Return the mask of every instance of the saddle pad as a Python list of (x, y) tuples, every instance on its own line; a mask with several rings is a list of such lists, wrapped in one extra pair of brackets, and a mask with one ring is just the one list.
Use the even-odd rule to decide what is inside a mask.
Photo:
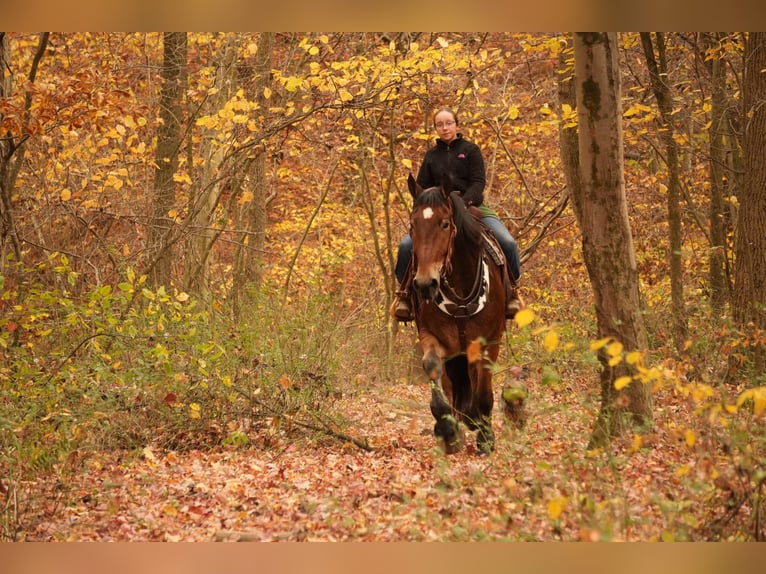
[(489, 228), (484, 228), (482, 234), (485, 249), (495, 264), (502, 267), (505, 263), (505, 259), (504, 254), (499, 244)]

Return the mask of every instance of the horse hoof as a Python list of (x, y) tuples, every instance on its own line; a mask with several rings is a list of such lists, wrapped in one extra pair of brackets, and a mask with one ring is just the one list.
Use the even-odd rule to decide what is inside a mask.
[(441, 448), (445, 454), (454, 454), (462, 450), (464, 443), (464, 434), (456, 419), (451, 415), (443, 415), (436, 423), (434, 429), (434, 433)]
[(493, 454), (495, 442), (494, 432), (490, 429), (480, 429), (477, 438), (477, 448), (479, 453), (485, 455)]

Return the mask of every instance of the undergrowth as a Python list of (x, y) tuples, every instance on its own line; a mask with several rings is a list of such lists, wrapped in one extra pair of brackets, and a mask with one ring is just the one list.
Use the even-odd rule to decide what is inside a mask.
[[(350, 381), (367, 381), (370, 393), (387, 365), (364, 353), (380, 345), (334, 297), (320, 293), (286, 302), (264, 293), (254, 293), (238, 320), (204, 308), (185, 292), (148, 288), (145, 279), (128, 271), (120, 284), (98, 286), (82, 296), (71, 295), (77, 278), (62, 255), (54, 257), (47, 268), (27, 272), (30, 278), (41, 272), (56, 274), (56, 289), (28, 286), (23, 296), (12, 287), (0, 284), (4, 313), (0, 323), (0, 538), (11, 541), (33, 521), (66, 503), (68, 479), (95, 453), (120, 450), (128, 456), (152, 456), (152, 449), (284, 448), (285, 441), (337, 439), (367, 448), (366, 442), (355, 438), (338, 404)], [(527, 482), (523, 473), (509, 478), (507, 488), (514, 504), (546, 505), (554, 538), (564, 538), (566, 521), (580, 525), (582, 538), (624, 539), (633, 526), (651, 518), (640, 516), (629, 504), (631, 485), (623, 470), (638, 461), (659, 457), (673, 469), (670, 483), (657, 492), (651, 503), (662, 518), (653, 540), (764, 540), (763, 490), (766, 473), (763, 415), (766, 410), (766, 381), (750, 362), (748, 350), (763, 342), (763, 333), (739, 331), (724, 320), (712, 318), (701, 302), (690, 319), (690, 334), (681, 357), (660, 343), (639, 358), (609, 341), (590, 342), (588, 320), (574, 321), (574, 312), (553, 322), (542, 315), (556, 306), (553, 300), (528, 325), (512, 327), (512, 344), (504, 348), (496, 373), (496, 385), (523, 377), (542, 385), (529, 395), (535, 416), (566, 424), (575, 400), (582, 413), (597, 412), (599, 363), (595, 351), (604, 346), (614, 361), (630, 361), (636, 368), (631, 384), (651, 385), (655, 400), (655, 426), (649, 432), (623, 437), (601, 452), (568, 452), (565, 456), (535, 463), (549, 465), (552, 479), (545, 483)], [(662, 333), (668, 317), (660, 312), (648, 321), (654, 337)], [(453, 533), (456, 540), (481, 540), (486, 533), (468, 530)], [(520, 530), (519, 536), (535, 540), (539, 533)], [(593, 392), (583, 392), (583, 380), (593, 380)], [(524, 442), (517, 438), (513, 448), (524, 450)]]
[[(79, 471), (90, 453), (120, 451), (140, 456), (153, 448), (178, 450), (220, 447), (267, 447), (276, 436), (345, 438), (343, 417), (335, 409), (338, 341), (345, 340), (331, 301), (320, 296), (295, 304), (281, 305), (263, 295), (254, 294), (245, 314), (236, 322), (203, 308), (185, 292), (147, 288), (146, 278), (129, 271), (117, 286), (102, 285), (77, 298), (70, 293), (76, 278), (65, 256), (52, 257), (49, 267), (27, 272), (31, 282), (36, 272), (51, 271), (59, 278), (57, 289), (30, 287), (23, 296), (10, 287), (2, 292), (3, 306), (11, 310), (0, 319), (0, 497), (0, 539), (11, 540), (40, 504), (53, 505), (65, 492), (68, 474)], [(27, 487), (33, 479), (50, 474), (58, 486), (54, 492), (38, 492)]]

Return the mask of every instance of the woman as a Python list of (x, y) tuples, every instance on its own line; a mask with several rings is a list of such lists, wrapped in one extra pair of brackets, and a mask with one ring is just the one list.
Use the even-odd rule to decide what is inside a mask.
[[(476, 144), (465, 139), (458, 130), (458, 117), (451, 109), (441, 108), (434, 116), (434, 124), (438, 137), (434, 146), (427, 151), (420, 167), (416, 181), (424, 189), (440, 185), (444, 174), (449, 173), (455, 186), (460, 193), (467, 206), (473, 206), (479, 209), (484, 223), (490, 228), (505, 254), (511, 286), (510, 293), (506, 303), (506, 318), (512, 318), (522, 307), (516, 287), (520, 274), (520, 262), (516, 242), (495, 212), (484, 203), (484, 189), (486, 182), (484, 161), (480, 149)], [(412, 251), (411, 237), (407, 235), (400, 241), (395, 272), (400, 285), (394, 310), (394, 316), (401, 321), (410, 321), (414, 319), (407, 285), (403, 284), (410, 263)]]

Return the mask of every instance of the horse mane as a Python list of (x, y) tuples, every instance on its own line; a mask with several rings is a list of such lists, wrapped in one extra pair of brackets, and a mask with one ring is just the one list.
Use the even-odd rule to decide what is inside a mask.
[(465, 242), (476, 247), (482, 245), (482, 227), (478, 220), (469, 211), (458, 191), (454, 191), (450, 194), (453, 206), (453, 216), (457, 231), (456, 236), (457, 241)]

